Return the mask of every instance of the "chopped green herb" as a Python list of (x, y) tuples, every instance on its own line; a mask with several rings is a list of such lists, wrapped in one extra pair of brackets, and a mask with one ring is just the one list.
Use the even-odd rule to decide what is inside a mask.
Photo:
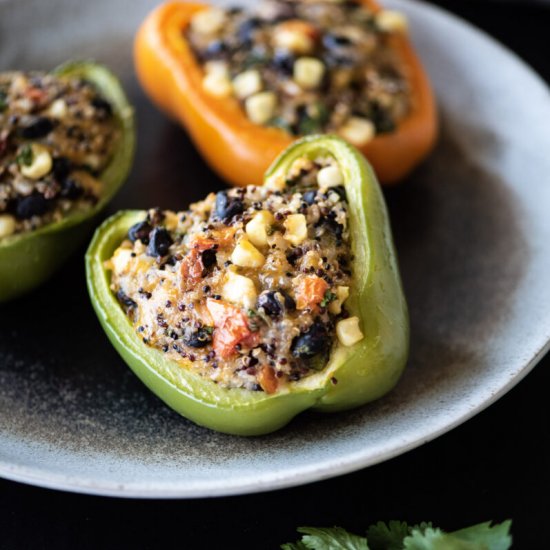
[(252, 309), (248, 309), (247, 314), (250, 317), (254, 317), (258, 314), (257, 313), (256, 311)]
[(243, 67), (245, 70), (253, 68), (266, 63), (270, 60), (269, 59), (267, 53), (262, 51), (257, 51), (253, 50), (246, 58), (243, 63)]
[(491, 525), (490, 521), (449, 533), (434, 527), (429, 523), (410, 526), (403, 522), (392, 521), (388, 523), (380, 522), (367, 528), (367, 537), (352, 534), (339, 527), (329, 528), (320, 528), (302, 527), (297, 530), (304, 535), (298, 542), (281, 545), (282, 550), (443, 550), (507, 550), (511, 548), (512, 540), (510, 533), (511, 521), (508, 520), (500, 524)]
[(212, 335), (214, 331), (214, 327), (208, 326), (202, 326), (203, 330), (208, 334)]
[(16, 161), (19, 165), (26, 166), (30, 166), (33, 161), (33, 154), (32, 147), (28, 144), (24, 144), (20, 149), (16, 157)]
[(337, 298), (336, 294), (333, 293), (329, 290), (327, 290), (324, 295), (324, 297), (320, 304), (322, 308), (323, 307), (327, 307), (329, 303), (333, 301)]

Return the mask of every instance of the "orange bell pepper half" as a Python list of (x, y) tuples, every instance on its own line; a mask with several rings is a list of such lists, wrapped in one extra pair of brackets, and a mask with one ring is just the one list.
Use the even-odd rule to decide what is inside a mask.
[[(194, 14), (209, 7), (204, 4), (181, 2), (168, 2), (158, 7), (148, 15), (137, 33), (134, 50), (135, 64), (138, 77), (147, 94), (162, 110), (185, 126), (198, 148), (211, 166), (222, 178), (235, 185), (262, 184), (264, 173), (274, 160), (295, 138), (280, 129), (260, 126), (249, 121), (236, 98), (217, 98), (204, 91), (202, 83), (204, 74), (183, 34)], [(437, 134), (437, 116), (434, 98), (428, 78), (406, 35), (396, 34), (390, 37), (390, 46), (396, 51), (403, 64), (412, 95), (412, 109), (393, 132), (379, 135), (360, 149), (373, 166), (382, 184), (392, 184), (402, 179), (432, 150)], [(375, 12), (381, 10), (374, 0), (360, 0)]]

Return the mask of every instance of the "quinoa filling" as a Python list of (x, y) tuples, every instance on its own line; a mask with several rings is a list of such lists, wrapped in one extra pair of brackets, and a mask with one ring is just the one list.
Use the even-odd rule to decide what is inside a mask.
[(142, 220), (130, 228), (126, 238), (105, 265), (111, 272), (111, 288), (143, 342), (162, 351), (171, 359), (226, 388), (238, 388), (275, 393), (291, 382), (299, 380), (324, 368), (334, 344), (352, 345), (363, 338), (357, 317), (351, 317), (344, 306), (352, 281), (352, 264), (346, 195), (340, 170), (332, 158), (309, 159), (304, 157), (295, 162), (277, 191), (268, 186), (233, 189), (213, 193), (184, 212), (150, 210)]
[(293, 136), (316, 133), (336, 133), (357, 146), (364, 145), (378, 134), (392, 132), (411, 109), (410, 91), (403, 66), (391, 45), (392, 34), (406, 32), (406, 20), (402, 14), (388, 10), (375, 13), (359, 1), (297, 0), (264, 0), (248, 11), (238, 8), (227, 9), (213, 8), (197, 13), (184, 33), (205, 73), (202, 87), (214, 96), (237, 98), (248, 118), (256, 124), (281, 128)]
[(91, 84), (76, 78), (60, 78), (48, 73), (0, 72), (0, 238), (37, 229), (45, 225), (59, 221), (73, 212), (87, 209), (96, 204), (104, 189), (99, 175), (111, 159), (115, 143), (120, 134), (120, 128), (110, 105)]

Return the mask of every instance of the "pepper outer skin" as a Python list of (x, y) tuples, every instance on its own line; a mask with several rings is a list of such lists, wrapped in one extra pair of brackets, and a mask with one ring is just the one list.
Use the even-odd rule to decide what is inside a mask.
[(164, 353), (143, 343), (110, 289), (110, 275), (103, 265), (126, 237), (128, 229), (146, 216), (144, 211), (122, 211), (109, 219), (97, 230), (86, 255), (87, 282), (91, 300), (100, 321), (111, 342), (139, 378), (158, 396), (176, 411), (200, 425), (226, 433), (245, 436), (265, 434), (281, 428), (300, 412), (309, 409), (332, 412), (357, 407), (382, 396), (396, 384), (407, 360), (409, 336), (408, 314), (397, 265), (386, 207), (373, 171), (361, 154), (339, 138), (332, 136), (310, 136), (296, 142), (279, 157), (267, 173), (266, 179), (286, 173), (294, 160), (305, 155), (309, 157), (333, 155), (343, 173), (349, 205), (348, 209), (352, 252), (354, 256), (352, 281), (346, 307), (352, 315), (359, 316), (364, 339), (349, 348), (336, 343), (324, 369), (297, 382), (290, 382), (287, 387), (274, 394), (238, 389), (224, 389), (212, 381), (194, 374), (190, 363), (188, 368), (166, 358)]
[[(175, 1), (160, 5), (147, 16), (137, 33), (134, 46), (134, 58), (137, 75), (144, 89), (155, 104), (187, 129), (197, 147), (214, 170), (224, 179), (234, 185), (261, 184), (264, 172), (281, 152), (294, 141), (294, 137), (279, 129), (255, 125), (246, 116), (236, 98), (216, 98), (204, 91), (202, 83), (204, 74), (183, 34), (193, 15), (209, 6), (204, 4)], [(372, 165), (382, 184), (394, 184), (401, 180), (430, 153), (435, 143), (438, 130), (436, 106), (429, 80), (406, 35), (391, 35), (389, 44), (398, 54), (404, 65), (412, 96), (412, 109), (393, 132), (379, 135), (360, 149)], [(381, 9), (374, 0), (360, 0), (375, 12)]]
[(62, 77), (80, 77), (96, 86), (98, 90), (112, 105), (114, 114), (119, 120), (122, 134), (109, 164), (99, 176), (104, 185), (104, 191), (98, 203), (88, 210), (70, 215), (59, 222), (49, 224), (37, 230), (19, 234), (0, 240), (0, 302), (11, 300), (35, 288), (51, 277), (76, 248), (83, 243), (93, 227), (94, 218), (110, 200), (127, 177), (132, 163), (135, 145), (135, 134), (133, 110), (117, 78), (105, 66), (92, 62), (67, 62), (51, 72), (55, 75)]

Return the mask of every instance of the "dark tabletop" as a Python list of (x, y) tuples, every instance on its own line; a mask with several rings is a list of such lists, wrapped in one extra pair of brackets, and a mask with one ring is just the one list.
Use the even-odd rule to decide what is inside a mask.
[[(514, 549), (539, 549), (548, 547), (545, 525), (548, 516), (549, 464), (548, 435), (550, 431), (548, 400), (550, 356), (546, 356), (531, 373), (501, 400), (465, 424), (432, 442), (385, 463), (330, 480), (282, 491), (244, 496), (213, 499), (163, 501), (115, 499), (57, 492), (0, 480), (0, 549), (151, 548), (277, 548), (279, 544), (296, 539), (295, 528), (301, 525), (328, 526), (339, 525), (361, 534), (370, 523), (380, 520), (400, 519), (409, 522), (428, 521), (449, 530), (488, 520), (502, 521), (510, 517), (513, 521)], [(481, 27), (514, 50), (550, 82), (549, 30), (550, 26), (550, 4), (521, 1), (490, 1), (440, 0), (435, 2)]]

